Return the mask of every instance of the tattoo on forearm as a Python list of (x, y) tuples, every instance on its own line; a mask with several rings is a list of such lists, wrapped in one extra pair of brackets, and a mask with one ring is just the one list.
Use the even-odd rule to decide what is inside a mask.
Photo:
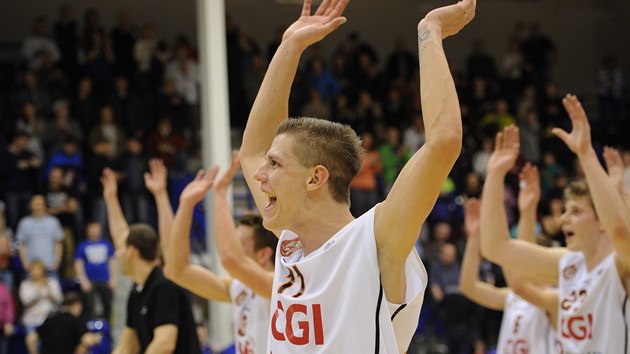
[(429, 29), (428, 28), (418, 35), (419, 51), (421, 55), (424, 49), (424, 44), (429, 40), (430, 34), (431, 34)]

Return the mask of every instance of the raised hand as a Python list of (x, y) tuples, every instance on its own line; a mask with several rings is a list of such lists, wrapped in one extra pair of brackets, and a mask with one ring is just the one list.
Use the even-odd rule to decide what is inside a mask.
[(197, 174), (194, 180), (192, 181), (185, 187), (180, 196), (180, 203), (196, 204), (202, 200), (207, 192), (212, 188), (214, 181), (216, 175), (218, 171), (218, 167), (213, 167), (206, 172), (201, 169)]
[(144, 180), (146, 188), (153, 194), (155, 194), (166, 191), (167, 181), (167, 169), (163, 163), (161, 159), (154, 158), (149, 161), (149, 172), (144, 173)]
[(624, 185), (624, 163), (620, 153), (617, 149), (610, 147), (604, 147), (604, 158), (609, 177), (614, 186), (621, 192), (625, 190)]
[(553, 128), (552, 133), (562, 140), (572, 152), (579, 156), (589, 152), (592, 148), (590, 126), (586, 113), (580, 102), (575, 95), (568, 94), (562, 101), (565, 108), (570, 118), (572, 125), (571, 133), (568, 133), (560, 128)]
[(296, 42), (304, 49), (312, 44), (321, 40), (340, 26), (346, 22), (346, 18), (341, 16), (349, 0), (324, 0), (317, 10), (314, 15), (311, 15), (311, 6), (312, 0), (305, 0), (303, 6), (300, 18), (287, 28), (283, 36), (283, 41), (291, 40)]
[(540, 200), (541, 195), (540, 184), (540, 176), (537, 167), (527, 163), (522, 169), (519, 175), (520, 184), (520, 189), (518, 197), (518, 207), (520, 212), (530, 211), (535, 210)]
[(520, 149), (520, 144), (519, 129), (512, 125), (511, 125), (503, 129), (503, 131), (497, 134), (495, 141), (495, 146), (494, 151), (489, 159), (487, 167), (488, 173), (495, 172), (505, 175), (514, 165), (518, 157)]
[(475, 198), (470, 198), (464, 205), (464, 218), (465, 216), (464, 225), (467, 237), (478, 237), (480, 230), (480, 206), (481, 204), (479, 200)]
[(240, 168), (240, 163), (238, 155), (238, 151), (232, 151), (232, 158), (231, 163), (227, 171), (220, 177), (215, 180), (213, 188), (217, 191), (226, 191), (231, 184), (236, 173)]
[(103, 186), (103, 195), (104, 199), (115, 197), (117, 197), (117, 189), (118, 185), (116, 173), (109, 168), (103, 168), (102, 175), (100, 179)]
[(429, 25), (434, 25), (440, 29), (442, 39), (457, 33), (469, 23), (474, 18), (476, 9), (476, 0), (463, 0), (455, 4), (438, 8), (431, 11), (422, 19), (418, 25), (418, 31), (421, 36)]

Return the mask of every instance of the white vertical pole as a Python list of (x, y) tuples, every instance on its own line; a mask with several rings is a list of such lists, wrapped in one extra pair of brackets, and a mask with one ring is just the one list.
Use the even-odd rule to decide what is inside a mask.
[[(218, 165), (225, 169), (229, 164), (231, 145), (230, 138), (226, 44), (224, 0), (197, 0), (197, 24), (200, 54), (201, 92), (201, 134), (203, 166), (207, 168), (214, 165)], [(209, 325), (210, 339), (213, 347), (222, 349), (233, 342), (232, 333), (232, 315), (230, 306), (212, 301), (210, 305), (210, 321)], [(214, 220), (212, 195), (205, 199), (206, 236), (209, 256), (212, 262), (213, 272), (224, 273), (219, 260), (214, 243), (213, 230)]]

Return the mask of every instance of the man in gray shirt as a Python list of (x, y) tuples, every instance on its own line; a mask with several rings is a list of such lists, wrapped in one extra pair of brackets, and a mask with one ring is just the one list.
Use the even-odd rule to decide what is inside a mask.
[(47, 214), (46, 209), (46, 203), (43, 195), (37, 194), (31, 197), (30, 204), (31, 214), (21, 219), (17, 228), (16, 237), (19, 244), (19, 250), (20, 258), (24, 267), (28, 268), (29, 264), (35, 259), (41, 259), (46, 266), (46, 268), (51, 275), (58, 277), (57, 273), (61, 260), (63, 244), (63, 232), (60, 223), (56, 217)]

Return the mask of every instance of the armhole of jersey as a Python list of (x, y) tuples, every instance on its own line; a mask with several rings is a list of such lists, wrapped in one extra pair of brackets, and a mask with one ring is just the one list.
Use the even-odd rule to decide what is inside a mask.
[(626, 309), (627, 308), (628, 300), (628, 294), (626, 294), (622, 307), (622, 314), (624, 319), (625, 331), (624, 330), (625, 335), (624, 348), (624, 353), (628, 353), (628, 335), (629, 327)]
[(401, 304), (395, 311), (391, 317), (391, 318), (392, 323), (394, 319), (398, 313), (404, 309), (407, 305), (406, 302), (405, 304)]
[(375, 321), (375, 347), (374, 345), (375, 350), (374, 354), (378, 354), (380, 349), (380, 315), (381, 305), (383, 301), (383, 291), (382, 282), (379, 281), (379, 295), (376, 308)]

